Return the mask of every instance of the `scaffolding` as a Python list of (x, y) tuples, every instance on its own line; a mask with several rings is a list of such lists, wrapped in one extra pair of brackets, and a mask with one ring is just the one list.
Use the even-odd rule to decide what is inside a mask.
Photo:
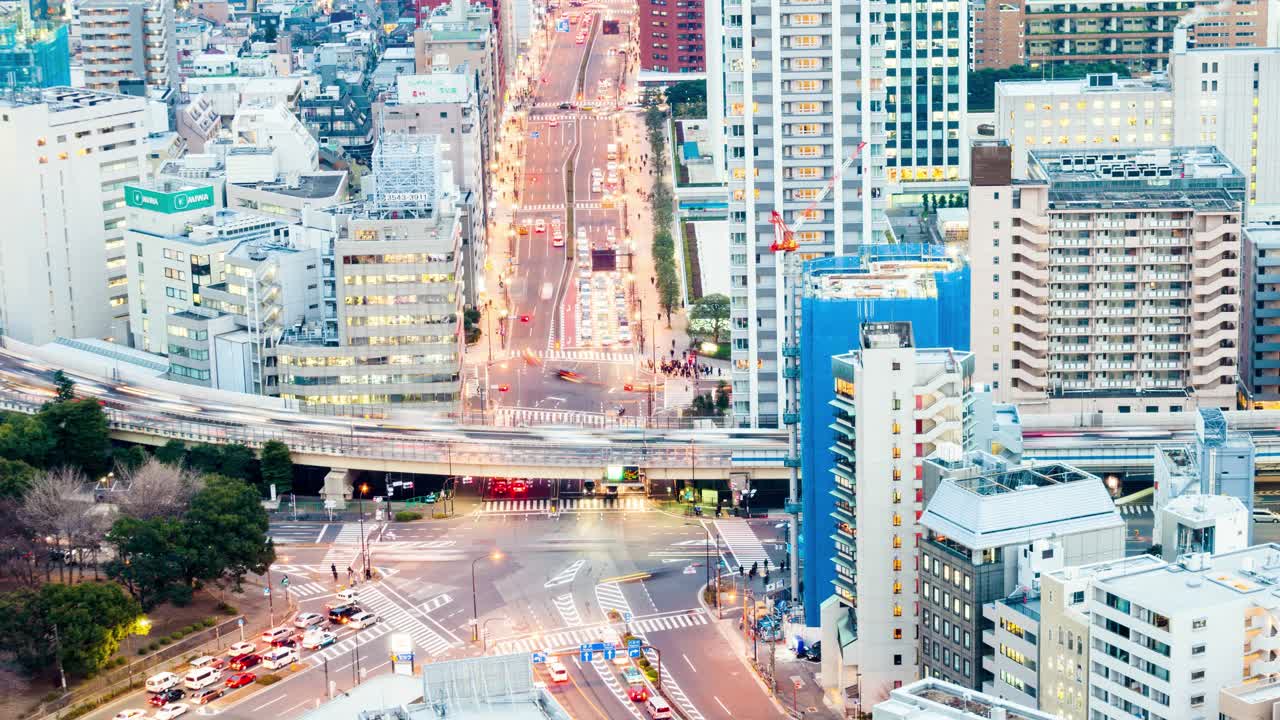
[(375, 180), (370, 204), (379, 211), (399, 214), (407, 219), (432, 217), (443, 194), (441, 173), (443, 168), (442, 150), (439, 136), (395, 133), (389, 133), (382, 136), (374, 150), (372, 158), (372, 170)]

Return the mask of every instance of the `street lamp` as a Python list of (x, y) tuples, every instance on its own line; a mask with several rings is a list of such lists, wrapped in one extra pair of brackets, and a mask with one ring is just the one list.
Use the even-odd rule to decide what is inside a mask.
[(707, 535), (707, 541), (704, 545), (704, 561), (706, 565), (706, 587), (711, 588), (711, 579), (710, 546), (713, 541), (716, 547), (717, 563), (717, 567), (715, 593), (715, 603), (718, 616), (721, 609), (721, 605), (719, 597), (719, 573), (718, 569), (719, 559), (719, 554), (718, 537), (713, 535), (710, 528), (704, 523), (686, 523), (684, 525), (700, 527)]
[(371, 579), (371, 572), (368, 554), (367, 542), (363, 522), (364, 513), (363, 508), (363, 501), (369, 487), (367, 483), (362, 483), (359, 488), (360, 492), (359, 499), (359, 521), (362, 553), (364, 560), (364, 576), (366, 580)]
[(471, 564), (471, 579), (473, 602), (472, 637), (472, 642), (476, 642), (479, 638), (478, 604), (476, 586), (476, 565), (480, 560), (488, 558), (495, 563), (503, 559), (504, 555), (501, 551), (495, 549), (487, 555), (474, 558)]

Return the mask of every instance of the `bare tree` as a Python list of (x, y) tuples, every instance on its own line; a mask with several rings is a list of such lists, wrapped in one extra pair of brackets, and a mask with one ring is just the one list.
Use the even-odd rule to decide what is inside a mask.
[(65, 562), (59, 562), (59, 578), (67, 581), (65, 559), (73, 556), (76, 548), (81, 546), (88, 534), (86, 528), (93, 523), (85, 518), (95, 510), (90, 494), (86, 490), (86, 477), (77, 470), (70, 468), (59, 468), (38, 476), (25, 496), (20, 512), (22, 521), (36, 538), (43, 539), (50, 559), (61, 557)]
[(116, 501), (117, 507), (122, 514), (142, 520), (180, 517), (188, 508), (192, 498), (203, 486), (203, 481), (196, 473), (163, 463), (153, 458), (130, 472), (118, 467), (117, 473), (123, 477), (126, 489)]

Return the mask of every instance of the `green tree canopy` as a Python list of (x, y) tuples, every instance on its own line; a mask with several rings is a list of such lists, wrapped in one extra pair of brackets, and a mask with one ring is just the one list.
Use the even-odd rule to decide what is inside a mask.
[(46, 404), (37, 416), (54, 439), (53, 459), (79, 469), (92, 479), (100, 478), (111, 469), (112, 457), (108, 421), (98, 401), (92, 398)]
[(185, 459), (186, 453), (186, 446), (182, 441), (175, 439), (171, 439), (162, 446), (156, 449), (154, 457), (161, 462), (170, 465), (181, 465)]
[(0, 456), (12, 460), (18, 460), (35, 467), (46, 467), (56, 446), (56, 441), (53, 435), (37, 417), (14, 413), (6, 413), (0, 419)]
[(9, 460), (0, 458), (0, 500), (6, 500), (21, 501), (39, 474), (40, 470), (20, 460)]
[(47, 671), (60, 662), (69, 675), (82, 676), (102, 670), (143, 612), (141, 606), (114, 583), (87, 582), (73, 585), (48, 583), (38, 589), (23, 588), (0, 596), (0, 649), (12, 653), (19, 666), (30, 675)]
[(143, 608), (148, 610), (168, 599), (178, 600), (179, 604), (189, 596), (192, 572), (183, 542), (181, 522), (162, 518), (143, 520), (125, 516), (118, 518), (107, 535), (106, 540), (114, 549), (114, 558), (106, 564), (105, 569), (108, 577), (121, 583)]
[(264, 495), (269, 495), (269, 487), (274, 484), (278, 494), (284, 494), (292, 491), (293, 472), (293, 464), (288, 446), (278, 441), (269, 441), (262, 447), (260, 463)]
[(274, 549), (267, 536), (268, 520), (257, 490), (241, 480), (222, 476), (211, 476), (206, 479), (206, 486), (195, 496), (183, 522), (185, 543), (191, 549), (201, 549), (199, 563), (194, 569), (198, 577), (207, 580), (227, 580), (238, 590), (247, 573), (262, 574), (275, 559)]
[(730, 300), (728, 296), (721, 294), (712, 294), (703, 297), (694, 302), (690, 314), (690, 318), (703, 324), (711, 329), (714, 342), (718, 344), (722, 333), (726, 330), (730, 315)]

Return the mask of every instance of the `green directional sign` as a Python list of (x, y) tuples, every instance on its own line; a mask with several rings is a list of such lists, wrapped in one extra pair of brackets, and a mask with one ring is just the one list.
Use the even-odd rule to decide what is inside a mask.
[(281, 585), (287, 587), (289, 584), (289, 578), (286, 576), (284, 576), (281, 581)]
[(126, 206), (168, 214), (213, 207), (214, 203), (214, 188), (209, 186), (172, 192), (165, 192), (126, 184), (125, 189)]

